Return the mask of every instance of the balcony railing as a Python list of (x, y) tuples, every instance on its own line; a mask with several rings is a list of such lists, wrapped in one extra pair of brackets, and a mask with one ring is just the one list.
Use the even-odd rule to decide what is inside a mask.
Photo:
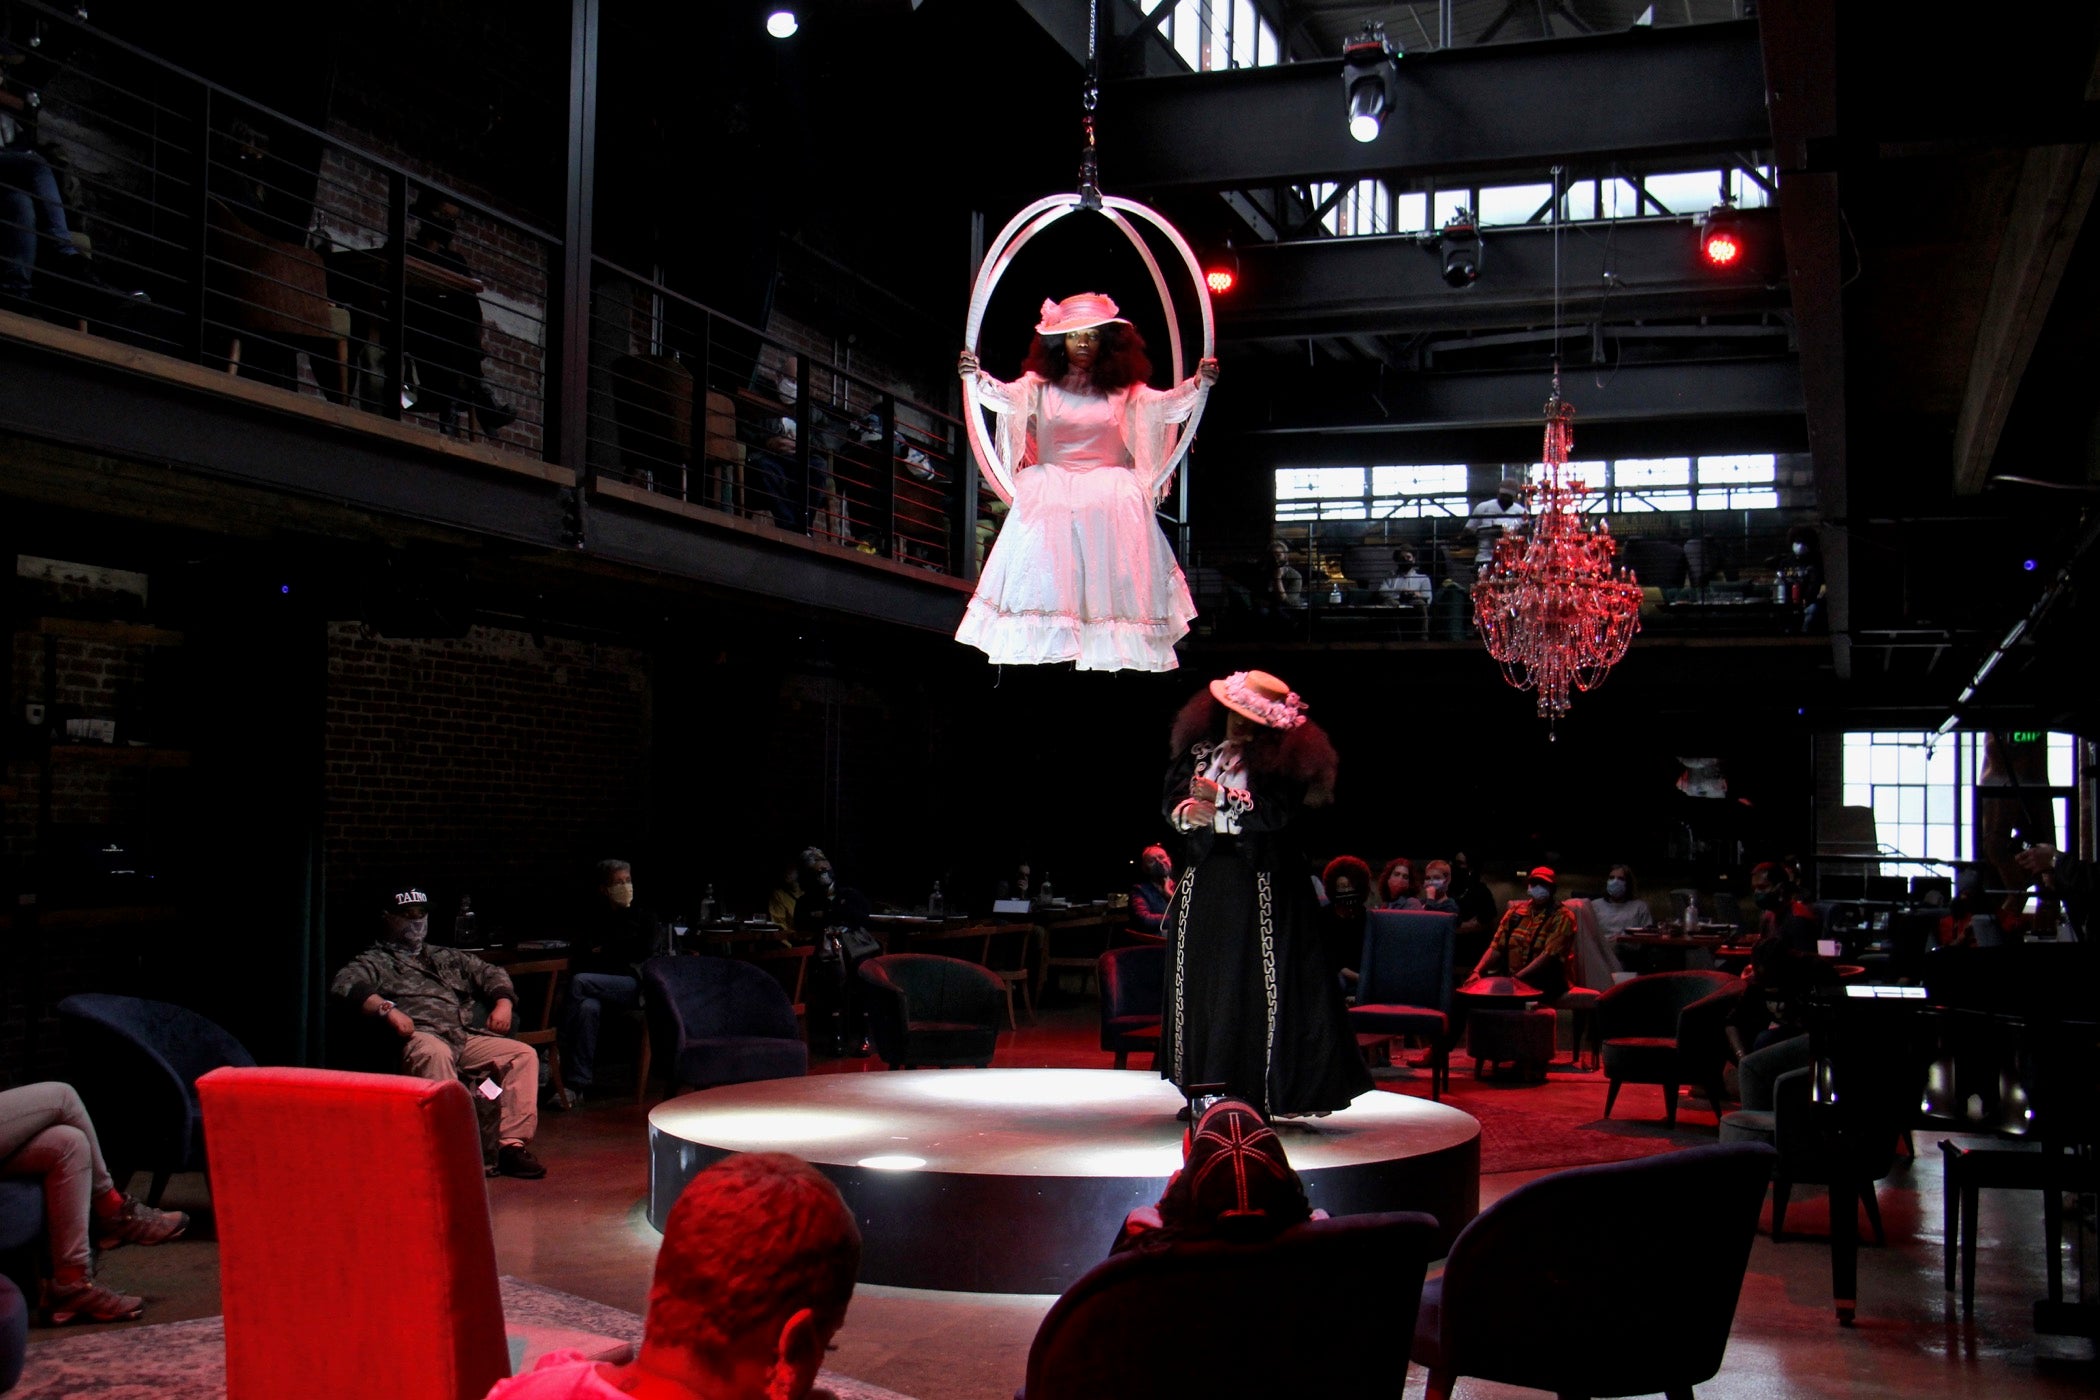
[[(567, 247), (561, 234), (374, 149), (360, 133), (316, 127), (256, 104), (35, 0), (0, 0), (12, 38), (0, 74), (0, 115), (15, 125), (10, 178), (0, 185), (0, 245), (28, 286), (0, 282), (0, 309), (330, 405), (339, 424), (365, 414), (442, 438), (571, 468), (587, 490), (633, 506), (786, 534), (959, 578), (975, 577), (978, 489), (956, 419), (724, 316), (662, 284)], [(584, 322), (583, 366), (565, 365), (563, 325)]]

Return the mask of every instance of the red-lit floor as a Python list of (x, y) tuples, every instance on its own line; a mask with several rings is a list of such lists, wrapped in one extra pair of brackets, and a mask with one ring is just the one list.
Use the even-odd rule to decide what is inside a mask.
[[(1790, 1397), (2022, 1396), (2024, 1400), (2086, 1399), (2096, 1392), (2093, 1363), (2058, 1359), (2077, 1352), (2032, 1333), (2030, 1306), (2044, 1291), (2038, 1198), (2030, 1194), (1984, 1193), (1977, 1306), (1969, 1320), (1941, 1289), (1940, 1170), (1932, 1144), (1921, 1139), (1924, 1156), (1883, 1184), (1881, 1198), (1891, 1242), (1860, 1255), (1860, 1323), (1851, 1330), (1837, 1327), (1829, 1305), (1828, 1252), (1817, 1239), (1795, 1241), (1793, 1231), (1818, 1236), (1828, 1222), (1819, 1190), (1805, 1187), (1788, 1213), (1790, 1241), (1776, 1247), (1764, 1236), (1755, 1245), (1724, 1370), (1699, 1393), (1708, 1400)], [(640, 1313), (658, 1238), (639, 1214), (646, 1183), (643, 1110), (626, 1097), (545, 1115), (537, 1149), (551, 1170), (544, 1182), (490, 1182), (501, 1271)], [(961, 1295), (864, 1286), (829, 1364), (838, 1371), (927, 1400), (1009, 1396), (1022, 1377), (1028, 1344), (1050, 1299), (1038, 1296)], [(104, 1269), (109, 1282), (149, 1297), (148, 1323), (218, 1312), (217, 1246), (200, 1239), (112, 1253)], [(1000, 1041), (999, 1066), (1106, 1067), (1109, 1058), (1096, 1049), (1095, 1009), (1069, 995)], [(1522, 1089), (1478, 1088), (1460, 1071), (1451, 1101), (1463, 1109), (1469, 1096), (1556, 1095), (1601, 1114), (1604, 1085), (1597, 1076), (1557, 1076), (1546, 1085)], [(176, 1178), (169, 1204), (192, 1209), (209, 1203), (201, 1176)], [(1627, 1089), (1616, 1116), (1655, 1117), (1654, 1090)], [(1483, 1179), (1484, 1204), (1538, 1173), (1507, 1173)], [(1536, 1394), (1477, 1382), (1461, 1382), (1461, 1398)], [(1626, 1299), (1626, 1342), (1639, 1345), (1641, 1300)], [(876, 1061), (819, 1063), (819, 1072), (883, 1072)], [(1710, 1139), (1711, 1129), (1695, 1111), (1681, 1136), (1687, 1145)], [(300, 1151), (327, 1151), (326, 1144), (287, 1145), (287, 1167), (296, 1171)], [(1407, 1395), (1420, 1395), (1424, 1374), (1412, 1367)], [(1402, 1091), (1425, 1092), (1419, 1078)]]

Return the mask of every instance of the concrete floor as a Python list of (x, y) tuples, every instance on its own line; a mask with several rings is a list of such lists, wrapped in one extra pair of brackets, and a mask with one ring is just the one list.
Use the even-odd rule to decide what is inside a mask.
[[(1922, 1134), (1923, 1157), (1882, 1183), (1881, 1200), (1890, 1243), (1860, 1252), (1860, 1322), (1850, 1330), (1836, 1325), (1829, 1301), (1828, 1252), (1819, 1239), (1828, 1222), (1821, 1191), (1803, 1187), (1789, 1211), (1789, 1241), (1776, 1246), (1764, 1235), (1755, 1244), (1724, 1369), (1699, 1392), (1710, 1400), (1816, 1397), (2022, 1396), (2029, 1400), (2093, 1396), (2098, 1378), (2089, 1345), (2034, 1337), (2030, 1304), (2044, 1293), (2039, 1198), (2027, 1193), (1984, 1193), (1977, 1308), (1967, 1320), (1941, 1285), (1941, 1178), (1937, 1152)], [(489, 1182), (500, 1271), (637, 1313), (643, 1312), (657, 1236), (643, 1219), (645, 1112), (628, 1101), (608, 1099), (544, 1117), (536, 1148), (551, 1170), (543, 1182)], [(1028, 1346), (1051, 1297), (948, 1294), (870, 1286), (860, 1288), (829, 1365), (842, 1373), (926, 1400), (982, 1400), (1010, 1395), (1023, 1377)], [(153, 1250), (123, 1248), (104, 1261), (105, 1282), (149, 1297), (147, 1323), (218, 1313), (217, 1250), (201, 1217), (198, 1237)], [(1108, 1057), (1095, 1050), (1094, 1008), (1066, 1001), (1002, 1040), (997, 1065), (1106, 1067)], [(1601, 1113), (1604, 1084), (1598, 1076), (1554, 1076), (1549, 1084), (1512, 1092), (1588, 1097)], [(176, 1178), (167, 1205), (209, 1210), (202, 1176)], [(1483, 1205), (1539, 1173), (1509, 1173), (1483, 1178)], [(1459, 1387), (1466, 1400), (1532, 1393), (1470, 1380)], [(1651, 1114), (1654, 1105), (1629, 1091), (1618, 1116)], [(1687, 1125), (1680, 1133), (1687, 1145), (1711, 1140), (1712, 1129)], [(1639, 1299), (1628, 1299), (1628, 1340), (1638, 1338)], [(856, 1061), (819, 1064), (821, 1072), (861, 1072)], [(1425, 1374), (1411, 1367), (1406, 1395), (1420, 1395)], [(1454, 1081), (1459, 1107), (1470, 1088), (1462, 1072)]]

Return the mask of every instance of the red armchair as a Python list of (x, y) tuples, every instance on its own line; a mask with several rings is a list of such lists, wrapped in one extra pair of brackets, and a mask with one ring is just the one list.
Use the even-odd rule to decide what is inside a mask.
[(368, 1400), (477, 1400), (510, 1372), (478, 1132), (469, 1096), (460, 1082), (294, 1068), (225, 1068), (208, 1074), (197, 1083), (211, 1148), (209, 1167), (219, 1238), (228, 1400)]

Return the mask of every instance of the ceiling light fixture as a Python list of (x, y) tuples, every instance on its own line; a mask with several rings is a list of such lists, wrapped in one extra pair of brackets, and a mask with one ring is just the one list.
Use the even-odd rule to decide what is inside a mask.
[(1378, 138), (1386, 116), (1397, 102), (1397, 66), (1398, 58), (1379, 21), (1366, 21), (1362, 33), (1344, 45), (1344, 81), (1349, 133), (1357, 142), (1370, 143)]
[(1449, 287), (1460, 288), (1471, 286), (1479, 277), (1484, 250), (1483, 240), (1471, 210), (1460, 209), (1445, 223), (1432, 244), (1441, 251), (1443, 260), (1443, 278)]
[(788, 39), (798, 32), (799, 25), (796, 13), (791, 9), (781, 8), (774, 10), (767, 15), (765, 25), (768, 34), (777, 39)]
[(1732, 206), (1725, 201), (1715, 207), (1699, 222), (1699, 249), (1702, 259), (1709, 267), (1720, 269), (1741, 265), (1745, 254), (1745, 242), (1741, 222)]

